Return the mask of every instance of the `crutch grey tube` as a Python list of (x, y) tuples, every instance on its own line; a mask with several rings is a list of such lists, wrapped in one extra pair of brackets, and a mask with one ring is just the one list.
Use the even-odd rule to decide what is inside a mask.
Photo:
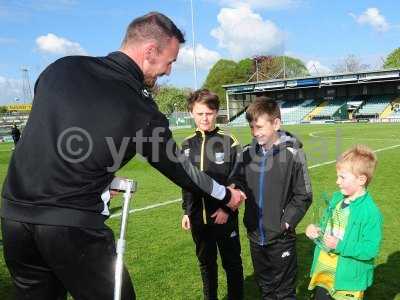
[(130, 202), (131, 198), (131, 194), (136, 190), (136, 183), (129, 179), (122, 179), (116, 177), (113, 181), (110, 188), (111, 190), (115, 190), (120, 192), (124, 191), (123, 198), (123, 208), (121, 220), (119, 239), (118, 238), (116, 247), (117, 257), (115, 267), (115, 277), (114, 296), (114, 300), (121, 300), (122, 279), (123, 273), (123, 259), (125, 250), (125, 246), (126, 242), (125, 238), (128, 222)]

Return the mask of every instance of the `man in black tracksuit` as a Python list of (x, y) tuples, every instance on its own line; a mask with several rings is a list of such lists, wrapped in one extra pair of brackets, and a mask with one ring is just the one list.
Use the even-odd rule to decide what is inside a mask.
[(297, 268), (296, 247), (295, 243), (296, 237), (295, 229), (305, 214), (312, 201), (312, 192), (304, 153), (301, 142), (289, 133), (280, 130), (280, 113), (278, 104), (261, 97), (250, 105), (245, 113), (255, 140), (244, 148), (241, 159), (236, 166), (232, 180), (246, 192), (247, 198), (245, 205), (244, 222), (248, 235), (252, 259), (256, 280), (260, 288), (262, 299), (267, 300), (295, 300), (295, 284)]
[(21, 134), (21, 133), (16, 124), (15, 125), (14, 123), (11, 131), (11, 135), (13, 139), (14, 142), (14, 146), (16, 146), (20, 138)]
[[(238, 222), (238, 211), (233, 212), (225, 207), (216, 199), (204, 193), (195, 193), (183, 189), (183, 201), (182, 206), (184, 213), (182, 220), (182, 227), (187, 230), (191, 229), (193, 239), (196, 246), (196, 254), (198, 258), (203, 284), (204, 300), (217, 300), (218, 278), (217, 252), (219, 251), (226, 275), (229, 300), (243, 299), (243, 273)], [(237, 160), (240, 146), (236, 138), (215, 126), (216, 117), (218, 113), (219, 105), (218, 95), (205, 90), (200, 90), (193, 93), (188, 100), (188, 105), (197, 127), (195, 133), (185, 139), (182, 144), (182, 150), (192, 163), (221, 184), (226, 185)]]
[[(65, 296), (67, 291), (76, 299), (113, 299), (115, 262), (116, 256), (113, 232), (103, 223), (109, 216), (108, 203), (110, 199), (109, 186), (116, 171), (124, 165), (138, 153), (147, 158), (150, 164), (178, 185), (196, 192), (205, 192), (220, 200), (234, 209), (240, 204), (240, 192), (226, 188), (192, 166), (188, 160), (181, 157), (168, 127), (168, 120), (158, 109), (146, 87), (153, 86), (159, 76), (170, 73), (172, 63), (176, 60), (180, 43), (184, 42), (183, 35), (170, 19), (160, 13), (150, 13), (133, 21), (129, 26), (121, 50), (104, 57), (74, 56), (62, 58), (47, 67), (40, 75), (35, 85), (35, 94), (31, 113), (22, 137), (12, 156), (2, 192), (1, 220), (4, 257), (16, 288), (16, 299), (53, 300)], [(134, 290), (126, 268), (123, 279), (122, 299), (135, 299)]]

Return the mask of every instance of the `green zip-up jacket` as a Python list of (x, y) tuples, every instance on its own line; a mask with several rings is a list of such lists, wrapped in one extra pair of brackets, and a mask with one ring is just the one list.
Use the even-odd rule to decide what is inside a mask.
[[(382, 235), (382, 216), (380, 211), (374, 202), (370, 194), (366, 192), (367, 193), (351, 202), (349, 206), (350, 213), (344, 236), (339, 242), (336, 248), (333, 252), (339, 255), (336, 271), (334, 287), (337, 290), (362, 291), (371, 285), (373, 281), (374, 259), (378, 256)], [(328, 221), (331, 217), (335, 206), (345, 197), (341, 192), (334, 193), (331, 201), (322, 218), (320, 227), (325, 228)], [(316, 263), (320, 253), (320, 247), (316, 245), (311, 271), (312, 276)]]

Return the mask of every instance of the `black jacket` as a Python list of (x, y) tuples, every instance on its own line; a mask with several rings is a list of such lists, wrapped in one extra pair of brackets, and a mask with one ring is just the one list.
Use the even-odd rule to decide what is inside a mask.
[(13, 139), (14, 142), (17, 143), (19, 141), (21, 134), (20, 130), (15, 126), (13, 126), (11, 131), (11, 135)]
[[(283, 235), (288, 234), (294, 235), (294, 229), (304, 216), (312, 201), (312, 191), (305, 158), (301, 143), (288, 132), (279, 131), (280, 139), (278, 144), (273, 145), (272, 149), (264, 153), (262, 147), (258, 145), (256, 141), (244, 148), (242, 156), (235, 169), (232, 180), (246, 192), (247, 197), (245, 204), (244, 223), (248, 232), (250, 239), (257, 243), (265, 245), (272, 242)], [(285, 228), (285, 222), (291, 226), (288, 232)]]
[(147, 158), (150, 164), (178, 185), (197, 192), (203, 191), (227, 202), (231, 193), (203, 173), (194, 168), (187, 159), (182, 159), (174, 141), (166, 118), (159, 110), (144, 85), (142, 72), (135, 62), (122, 52), (114, 52), (105, 57), (71, 56), (60, 59), (49, 66), (41, 73), (35, 85), (35, 94), (31, 113), (22, 137), (12, 156), (7, 176), (3, 186), (1, 216), (7, 218), (28, 223), (102, 228), (109, 214), (107, 206), (108, 199), (102, 197), (113, 178), (115, 172), (138, 153)]
[[(219, 183), (223, 185), (227, 185), (227, 180), (231, 173), (236, 163), (240, 145), (235, 137), (226, 133), (217, 127), (213, 131), (207, 132), (198, 130), (193, 134), (185, 139), (182, 143), (182, 149), (184, 153), (195, 166), (213, 178)], [(233, 212), (218, 200), (204, 193), (194, 193), (188, 190), (182, 189), (182, 207), (184, 211), (190, 218), (192, 227), (200, 226), (204, 224), (214, 224), (214, 219), (210, 216), (220, 207), (230, 214), (227, 223), (237, 224), (237, 211)]]

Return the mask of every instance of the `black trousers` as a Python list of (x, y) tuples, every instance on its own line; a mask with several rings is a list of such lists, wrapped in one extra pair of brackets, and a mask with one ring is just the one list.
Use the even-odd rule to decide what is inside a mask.
[(261, 246), (254, 242), (250, 241), (250, 248), (254, 272), (256, 281), (260, 289), (262, 298), (264, 300), (292, 300), (296, 299), (296, 292), (295, 288), (297, 271), (297, 256), (296, 251), (295, 238), (286, 238), (284, 237), (275, 243), (267, 246)]
[(217, 247), (221, 257), (222, 265), (225, 271), (226, 275), (228, 294), (227, 300), (239, 300), (243, 299), (243, 270), (241, 256), (241, 249), (238, 229), (228, 232), (218, 229), (220, 225), (206, 225), (199, 228), (192, 228), (192, 236), (196, 246), (196, 254), (198, 258), (203, 284), (203, 289), (204, 299), (211, 300), (217, 299), (218, 279), (217, 251)]
[[(3, 254), (15, 287), (15, 300), (45, 300), (66, 299), (66, 293), (69, 292), (75, 300), (112, 300), (114, 291), (114, 276), (116, 253), (113, 233), (109, 228), (98, 230), (74, 227), (39, 225), (29, 224), (2, 219)], [(129, 300), (135, 299), (134, 289), (128, 272), (124, 267), (122, 290), (122, 299)]]

